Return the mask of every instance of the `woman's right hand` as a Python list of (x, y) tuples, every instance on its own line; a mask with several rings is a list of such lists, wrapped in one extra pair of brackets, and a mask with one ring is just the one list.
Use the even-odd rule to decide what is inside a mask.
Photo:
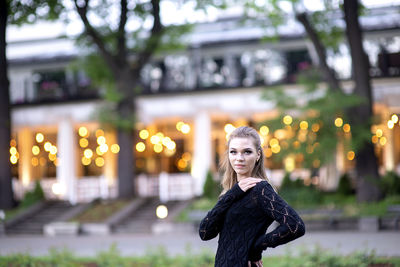
[(246, 192), (249, 189), (255, 186), (258, 182), (262, 181), (262, 179), (258, 178), (249, 177), (247, 178), (241, 179), (238, 184), (242, 191)]

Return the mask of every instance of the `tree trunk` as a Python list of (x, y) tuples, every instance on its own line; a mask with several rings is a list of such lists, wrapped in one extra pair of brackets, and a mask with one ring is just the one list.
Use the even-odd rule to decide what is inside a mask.
[(11, 166), (9, 158), (11, 120), (10, 113), (9, 86), (9, 81), (7, 75), (6, 43), (6, 30), (8, 11), (7, 0), (0, 0), (0, 209), (9, 209), (14, 205), (11, 177)]
[[(362, 43), (363, 38), (358, 19), (359, 9), (359, 4), (357, 0), (344, 0), (344, 13), (346, 24), (346, 33), (350, 49), (352, 61), (352, 67), (355, 84), (355, 94), (363, 98), (365, 102), (358, 106), (349, 114), (351, 122), (355, 127), (367, 124), (370, 129), (370, 122), (365, 120), (373, 117), (372, 104), (373, 103), (371, 91), (371, 87), (369, 73), (369, 64), (368, 57), (364, 50)], [(373, 145), (371, 141), (366, 141), (358, 152), (356, 156), (357, 186), (357, 198), (359, 202), (365, 202), (376, 201), (381, 198), (381, 193), (378, 186), (379, 180), (378, 166)]]
[[(134, 186), (135, 166), (134, 139), (134, 125), (127, 125), (127, 127), (120, 127), (117, 129), (118, 143), (120, 147), (120, 150), (118, 158), (118, 198), (124, 199), (133, 197), (135, 194)], [(134, 90), (132, 85), (135, 84), (131, 79), (122, 75), (117, 82), (118, 91), (124, 95), (124, 99), (118, 104), (118, 113), (121, 119), (125, 121), (134, 123), (132, 119), (135, 113), (135, 98), (133, 94)]]

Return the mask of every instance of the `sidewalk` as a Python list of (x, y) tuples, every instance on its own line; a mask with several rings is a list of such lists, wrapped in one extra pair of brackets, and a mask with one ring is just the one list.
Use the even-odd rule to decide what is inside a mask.
[[(80, 236), (76, 237), (62, 236), (54, 237), (32, 236), (13, 236), (15, 237), (3, 236), (0, 237), (0, 254), (4, 255), (14, 253), (29, 253), (33, 255), (47, 255), (50, 248), (56, 248), (61, 249), (66, 248), (79, 256), (94, 256), (100, 251), (108, 250), (112, 244), (116, 245), (122, 255), (126, 256), (141, 255), (145, 254), (149, 249), (156, 249), (162, 245), (171, 255), (184, 254), (189, 246), (193, 253), (196, 253), (207, 250), (214, 254), (217, 246), (217, 238), (210, 241), (201, 241), (196, 233), (191, 234), (178, 233), (176, 234), (144, 235), (140, 234), (134, 235), (124, 235), (126, 234), (103, 236)], [(329, 249), (332, 253), (348, 254), (355, 251), (369, 251), (374, 250), (377, 256), (396, 256), (400, 257), (400, 251), (398, 248), (400, 237), (400, 232), (378, 232), (374, 233), (354, 232), (311, 232), (289, 244), (269, 249), (263, 254), (264, 256), (273, 255), (281, 255), (288, 252), (295, 253), (302, 249), (306, 249), (310, 250), (316, 247), (317, 245), (324, 249)]]

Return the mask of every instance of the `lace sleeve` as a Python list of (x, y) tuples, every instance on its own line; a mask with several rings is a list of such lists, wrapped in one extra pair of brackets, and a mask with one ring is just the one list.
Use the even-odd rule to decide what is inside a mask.
[(237, 183), (233, 188), (227, 191), (219, 200), (213, 209), (208, 212), (205, 218), (201, 221), (199, 229), (199, 235), (202, 240), (208, 240), (213, 238), (217, 236), (221, 229), (223, 225), (226, 212), (235, 200), (245, 193), (241, 189)]
[(280, 225), (270, 233), (260, 236), (255, 243), (254, 248), (257, 250), (264, 250), (268, 247), (275, 247), (284, 244), (302, 236), (305, 234), (305, 226), (302, 220), (293, 208), (292, 208), (276, 193), (268, 182), (261, 182), (264, 184), (259, 188), (261, 192), (258, 192), (258, 203), (267, 216), (277, 221)]

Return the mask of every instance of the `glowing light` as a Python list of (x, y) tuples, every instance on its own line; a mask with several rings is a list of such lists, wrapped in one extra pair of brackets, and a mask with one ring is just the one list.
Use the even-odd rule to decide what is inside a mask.
[(101, 136), (104, 136), (104, 131), (101, 129), (97, 129), (99, 130), (96, 130), (95, 134), (97, 138)]
[(10, 157), (10, 161), (12, 164), (16, 164), (18, 160), (18, 159), (15, 155), (11, 155)]
[(308, 122), (306, 121), (301, 121), (300, 124), (301, 125), (299, 125), (302, 130), (306, 130), (308, 127)]
[(285, 158), (284, 162), (286, 171), (291, 172), (295, 169), (295, 161), (294, 157), (288, 156), (290, 157)]
[(190, 126), (188, 124), (184, 124), (183, 126), (182, 124), (181, 131), (182, 133), (187, 134), (190, 132)]
[(88, 135), (88, 131), (86, 127), (83, 126), (79, 128), (78, 132), (81, 137), (86, 137)]
[(98, 145), (102, 145), (106, 143), (106, 138), (103, 136), (99, 136), (97, 139), (97, 141)]
[(351, 128), (349, 124), (348, 125), (347, 123), (343, 125), (343, 131), (347, 133), (350, 132)]
[(141, 130), (139, 133), (139, 137), (142, 139), (147, 139), (149, 136), (149, 132), (145, 129)]
[(270, 147), (278, 146), (279, 145), (279, 141), (275, 138), (273, 138), (269, 141)]
[(93, 151), (92, 150), (88, 148), (89, 149), (85, 149), (84, 152), (84, 157), (89, 159), (92, 158), (93, 154)]
[(136, 145), (136, 149), (138, 152), (142, 152), (146, 149), (146, 145), (142, 142), (138, 142)]
[(382, 137), (383, 133), (382, 129), (377, 129), (376, 132), (376, 136), (378, 137)]
[(272, 156), (272, 150), (269, 148), (268, 147), (265, 151), (265, 155), (268, 159), (269, 158)]
[(175, 154), (176, 150), (174, 149), (175, 150), (165, 149), (164, 152), (165, 155), (169, 157)]
[(50, 161), (52, 161), (56, 160), (57, 156), (54, 154), (49, 154), (48, 157)]
[(191, 154), (189, 152), (185, 152), (184, 154), (183, 152), (182, 159), (186, 161), (190, 161), (191, 159)]
[(44, 147), (45, 151), (49, 152), (52, 146), (53, 145), (49, 142), (46, 142), (44, 145)]
[(31, 164), (36, 167), (37, 166), (39, 165), (39, 161), (38, 158), (34, 157), (31, 159)]
[(347, 159), (351, 161), (355, 158), (355, 152), (354, 151), (350, 151), (348, 152), (347, 153)]
[(101, 157), (97, 157), (95, 160), (95, 162), (96, 166), (101, 167), (103, 167), (105, 163), (104, 159)]
[(45, 166), (47, 161), (46, 158), (42, 157), (41, 158), (40, 156), (39, 161), (40, 166)]
[(378, 143), (379, 139), (378, 136), (374, 135), (374, 137), (373, 135), (371, 139), (374, 144)]
[(155, 135), (159, 137), (160, 141), (161, 140), (164, 138), (164, 134), (160, 132), (156, 133)]
[(300, 147), (300, 142), (296, 140), (296, 141), (293, 142), (293, 147), (296, 149)]
[(394, 122), (391, 120), (390, 119), (387, 123), (387, 125), (389, 129), (393, 129), (394, 127)]
[(38, 143), (42, 143), (44, 140), (44, 135), (41, 133), (37, 133), (35, 138)]
[(167, 145), (166, 147), (170, 150), (174, 150), (176, 147), (176, 143), (174, 141), (170, 141)]
[(163, 146), (160, 144), (155, 144), (153, 148), (153, 150), (157, 153), (161, 153), (163, 150)]
[(89, 143), (87, 139), (85, 138), (81, 138), (79, 141), (79, 143), (80, 147), (85, 148), (87, 147)]
[(52, 192), (56, 195), (60, 195), (64, 193), (64, 189), (62, 185), (59, 183), (54, 183), (52, 186)]
[(90, 165), (91, 161), (91, 159), (86, 157), (82, 157), (81, 161), (83, 165), (87, 166)]
[(233, 125), (229, 123), (230, 124), (226, 124), (224, 127), (224, 131), (228, 134), (229, 134), (236, 129)]
[(320, 165), (320, 160), (319, 159), (315, 159), (312, 164), (314, 168), (318, 168)]
[(399, 120), (398, 116), (395, 114), (394, 113), (391, 117), (391, 120), (394, 122), (392, 123), (397, 123)]
[(312, 131), (314, 132), (318, 132), (320, 128), (320, 125), (318, 123), (314, 123), (313, 125), (312, 123)]
[(120, 149), (119, 145), (118, 144), (114, 144), (112, 145), (111, 146), (111, 152), (117, 154), (115, 153), (119, 153)]
[(156, 216), (160, 219), (165, 219), (168, 215), (168, 210), (166, 206), (164, 205), (159, 205), (156, 209)]
[(260, 129), (260, 133), (265, 136), (268, 135), (269, 131), (269, 128), (268, 127), (264, 125), (265, 126), (261, 126)]
[(176, 129), (179, 131), (181, 131), (182, 126), (185, 124), (184, 122), (180, 121), (176, 124)]
[(272, 152), (276, 154), (280, 152), (281, 148), (278, 144), (277, 146), (271, 147)]
[(51, 146), (49, 153), (52, 154), (54, 154), (54, 156), (57, 152), (57, 147), (55, 146)]
[(274, 136), (278, 139), (284, 139), (286, 136), (286, 131), (283, 129), (279, 129), (274, 132)]
[(15, 147), (11, 147), (10, 150), (9, 149), (11, 155), (15, 155), (17, 153), (17, 149)]
[(161, 141), (160, 137), (156, 135), (154, 135), (150, 138), (150, 142), (155, 145), (156, 144), (160, 143)]
[(101, 144), (99, 147), (100, 152), (104, 154), (105, 153), (108, 151), (108, 145), (106, 144)]
[(335, 119), (335, 123), (334, 121), (336, 127), (341, 127), (343, 124), (343, 119), (339, 117)]
[(170, 137), (165, 137), (163, 138), (162, 139), (162, 144), (167, 147), (168, 143), (172, 141)]
[(183, 160), (184, 159), (179, 159), (177, 163), (177, 167), (181, 170), (184, 170), (187, 166), (187, 161)]
[(291, 124), (293, 120), (291, 116), (289, 115), (285, 115), (287, 116), (284, 116), (283, 120), (284, 124), (289, 125)]
[(386, 137), (381, 137), (379, 141), (380, 145), (384, 146), (387, 142), (387, 141)]
[(16, 145), (16, 140), (12, 139), (10, 141), (10, 146), (12, 147), (16, 147), (17, 143)]
[(96, 154), (100, 156), (104, 154), (101, 150), (101, 148), (99, 145), (96, 149)]

